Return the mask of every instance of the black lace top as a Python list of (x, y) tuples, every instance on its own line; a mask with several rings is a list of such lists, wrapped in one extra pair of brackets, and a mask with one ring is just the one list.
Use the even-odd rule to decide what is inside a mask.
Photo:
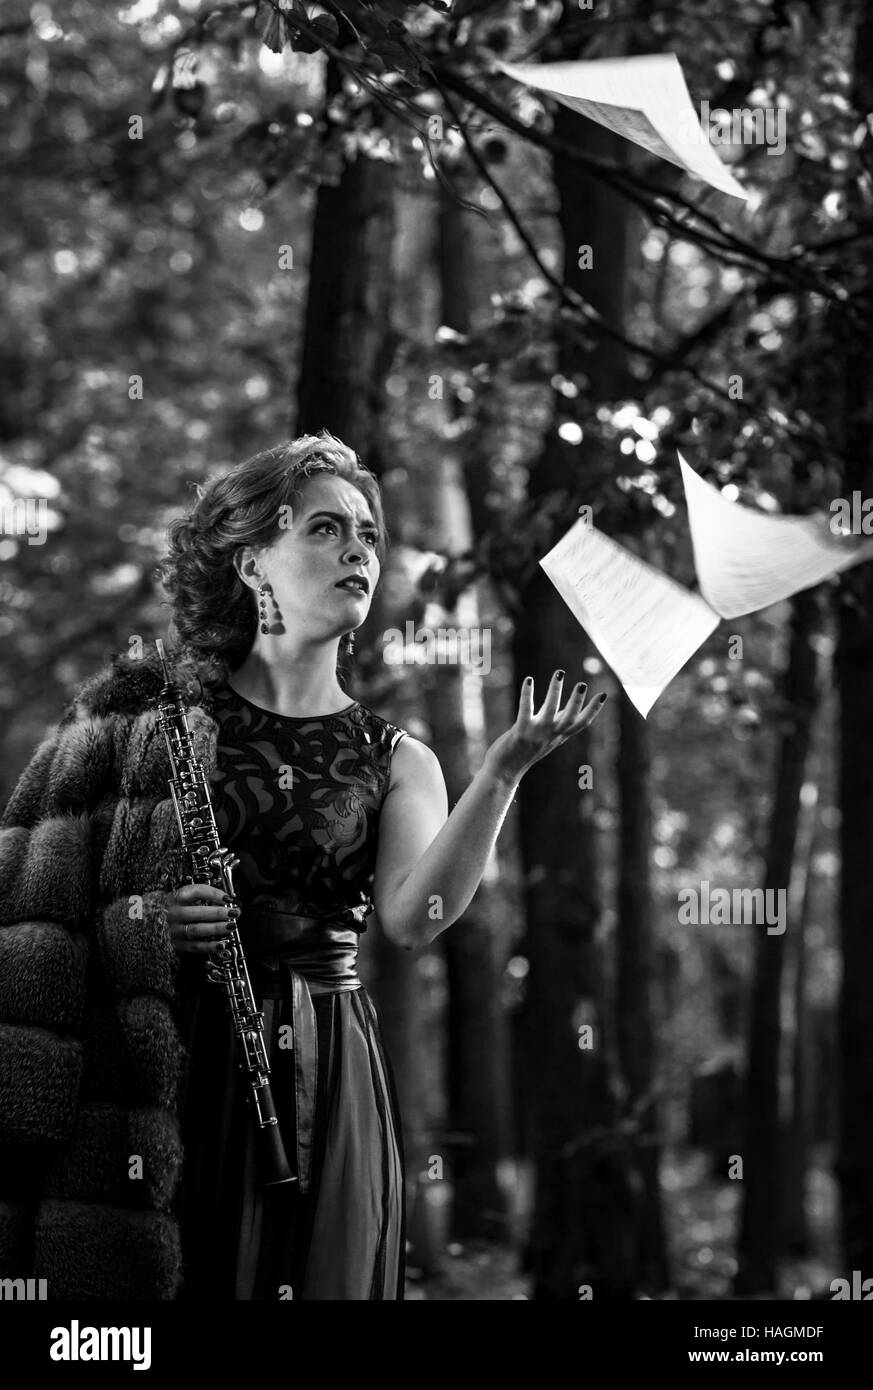
[(362, 929), (373, 906), (371, 895), (376, 854), (379, 812), (389, 784), (391, 753), (405, 732), (356, 701), (337, 714), (289, 718), (256, 706), (224, 683), (214, 691), (214, 715), (219, 727), (216, 770), (211, 788), (215, 817), (222, 845), (232, 849), (241, 862), (234, 872), (234, 886), (241, 906), (291, 899), (289, 910), (316, 918), (351, 911)]

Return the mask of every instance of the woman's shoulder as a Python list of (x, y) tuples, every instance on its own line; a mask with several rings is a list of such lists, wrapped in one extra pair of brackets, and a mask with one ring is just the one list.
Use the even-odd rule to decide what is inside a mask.
[(390, 774), (385, 793), (393, 791), (405, 798), (426, 798), (435, 800), (445, 795), (445, 780), (440, 762), (436, 754), (425, 742), (404, 730), (404, 737), (396, 741), (390, 763)]
[(435, 769), (440, 768), (439, 760), (433, 750), (424, 742), (407, 731), (402, 730), (402, 742), (398, 739), (396, 746), (398, 751), (396, 760), (399, 772), (414, 772), (418, 771), (429, 774)]
[(370, 741), (377, 739), (392, 752), (401, 741), (406, 742), (412, 737), (406, 729), (374, 711), (371, 707), (357, 700), (349, 711), (349, 715), (353, 722), (363, 729), (365, 735), (369, 735)]
[(429, 785), (435, 778), (442, 779), (442, 769), (436, 754), (425, 742), (408, 729), (391, 721), (359, 703), (356, 707), (357, 717), (364, 727), (375, 732), (390, 754), (390, 786), (395, 786), (401, 781), (420, 781)]
[(420, 735), (427, 732), (427, 726), (415, 716), (407, 728), (374, 711), (371, 707), (358, 701), (350, 712), (352, 718), (366, 729), (379, 731), (390, 745), (391, 751), (397, 750), (404, 764), (411, 768), (424, 767), (430, 769), (435, 765), (439, 768), (439, 760), (429, 745)]

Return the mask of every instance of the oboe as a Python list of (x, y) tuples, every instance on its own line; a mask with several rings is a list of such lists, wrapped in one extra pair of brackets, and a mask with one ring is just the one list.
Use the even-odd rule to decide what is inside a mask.
[[(188, 883), (206, 883), (219, 888), (236, 904), (232, 875), (240, 859), (221, 845), (204, 770), (194, 755), (193, 744), (181, 696), (170, 676), (161, 639), (155, 639), (165, 682), (158, 698), (158, 722), (165, 736), (172, 773), (169, 786), (190, 868)], [(220, 950), (207, 962), (207, 978), (223, 987), (240, 1053), (239, 1065), (245, 1076), (256, 1128), (260, 1180), (263, 1185), (274, 1185), (297, 1180), (290, 1168), (280, 1132), (270, 1085), (270, 1071), (264, 1038), (263, 1014), (257, 1010), (236, 920), (233, 920)]]

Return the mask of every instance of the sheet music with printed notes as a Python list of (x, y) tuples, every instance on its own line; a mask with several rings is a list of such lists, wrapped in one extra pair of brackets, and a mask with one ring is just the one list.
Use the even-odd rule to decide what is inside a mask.
[(539, 563), (619, 680), (634, 705), (645, 718), (658, 697), (723, 618), (738, 618), (783, 600), (873, 556), (873, 539), (834, 535), (829, 514), (812, 517), (772, 515), (725, 499), (716, 487), (702, 479), (679, 454), (701, 596), (686, 589), (580, 518)]
[(580, 518), (539, 563), (617, 677), (635, 706), (645, 718), (657, 698), (719, 623), (719, 615), (704, 601), (640, 559)]
[(696, 567), (701, 593), (714, 610), (724, 618), (735, 618), (769, 607), (873, 555), (873, 540), (858, 543), (853, 537), (835, 535), (831, 529), (832, 516), (774, 515), (725, 499), (717, 487), (701, 478), (679, 453)]
[(671, 53), (586, 61), (539, 64), (514, 64), (497, 61), (495, 66), (516, 81), (552, 96), (563, 104), (729, 195), (748, 201), (749, 194), (720, 160), (696, 114), (678, 58)]

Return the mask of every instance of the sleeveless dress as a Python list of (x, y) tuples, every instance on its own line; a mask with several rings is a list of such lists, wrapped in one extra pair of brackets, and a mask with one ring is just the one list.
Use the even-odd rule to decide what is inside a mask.
[(380, 808), (388, 787), (391, 753), (405, 733), (356, 701), (335, 715), (299, 718), (278, 715), (253, 704), (224, 683), (214, 691), (213, 715), (220, 731), (211, 794), (220, 841), (241, 861), (233, 871), (241, 940), (256, 1000), (263, 1010), (272, 1092), (284, 1146), (297, 1181), (265, 1187), (258, 1182), (254, 1129), (223, 989), (205, 980), (205, 955), (181, 958), (179, 1020), (189, 1056), (181, 1118), (185, 1158), (179, 1210), (184, 1265), (181, 1298), (198, 1300), (403, 1299), (405, 1234), (402, 1137), (394, 1082), (373, 1004), (356, 973), (357, 942), (370, 911)]

